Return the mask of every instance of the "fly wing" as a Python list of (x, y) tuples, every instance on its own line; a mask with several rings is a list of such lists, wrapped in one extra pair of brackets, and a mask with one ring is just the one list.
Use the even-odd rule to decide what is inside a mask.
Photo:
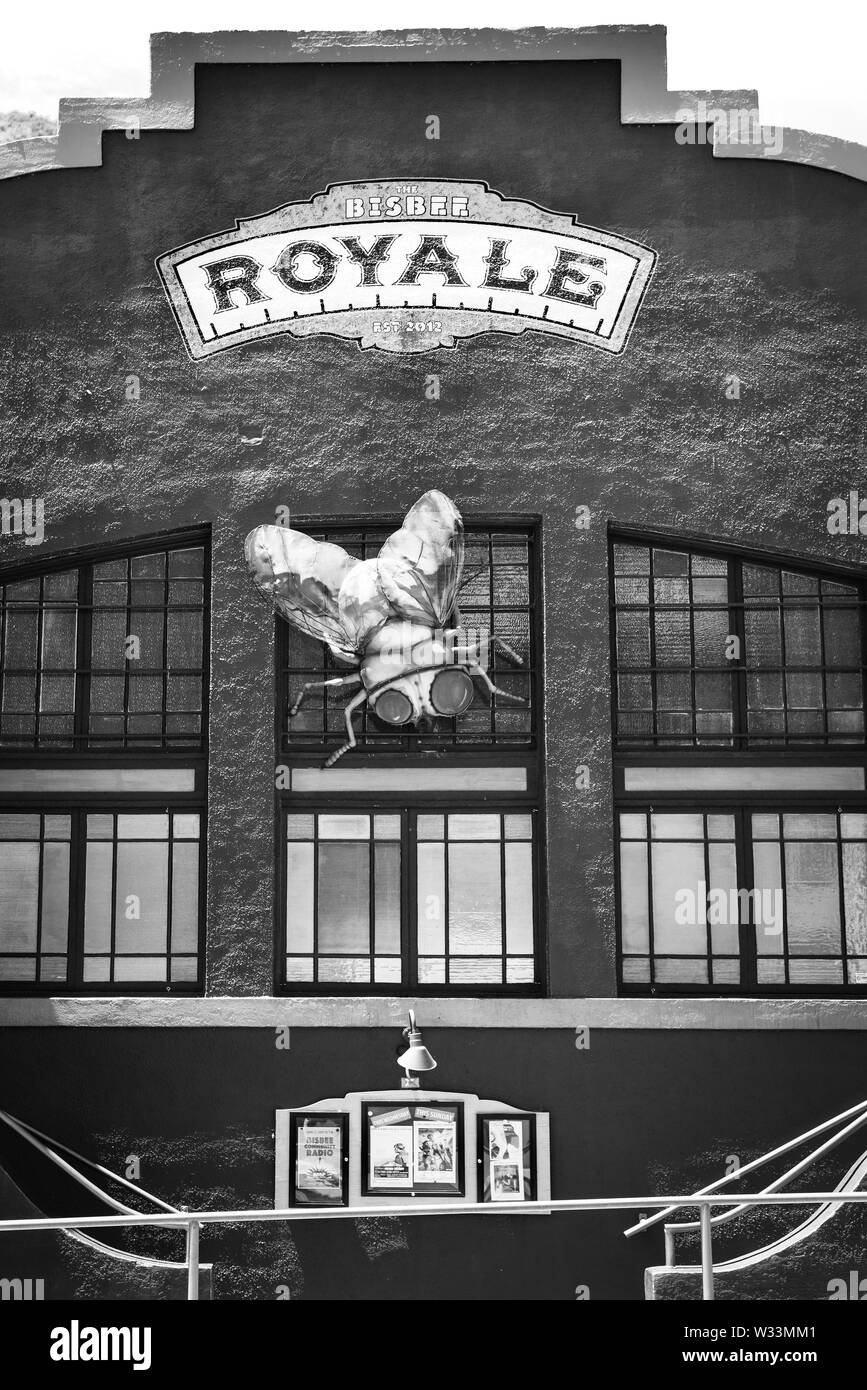
[(317, 541), (304, 533), (276, 525), (263, 525), (254, 529), (245, 540), (245, 555), (251, 576), (258, 589), (271, 598), (277, 611), (299, 630), (327, 644), (336, 657), (346, 662), (354, 662), (360, 653), (363, 637), (351, 613), (343, 612), (339, 601), (340, 591), (348, 577), (363, 563), (333, 543)]
[(434, 490), (424, 494), (407, 513), (402, 528), (390, 536), (381, 549), (377, 562), (380, 587), (395, 611), (405, 619), (435, 627), (444, 626), (453, 609), (464, 560), (464, 536), (462, 519), (453, 502), (442, 493)]

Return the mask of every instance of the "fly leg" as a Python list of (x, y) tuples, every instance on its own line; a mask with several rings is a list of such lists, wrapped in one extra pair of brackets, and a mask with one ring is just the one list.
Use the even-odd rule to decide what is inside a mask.
[(333, 678), (328, 680), (304, 683), (289, 712), (289, 718), (293, 717), (298, 711), (308, 691), (312, 689), (333, 688), (343, 687), (360, 683), (362, 677), (356, 674), (340, 678)]
[(481, 647), (485, 648), (485, 659), (487, 660), (492, 646), (500, 651), (516, 666), (523, 667), (524, 663), (523, 659), (503, 638), (490, 633), (487, 637), (482, 637), (476, 647), (457, 645), (450, 650), (451, 654), (470, 660), (474, 659), (478, 660), (481, 656)]
[(492, 634), (488, 640), (488, 647), (493, 646), (500, 651), (516, 666), (524, 666), (523, 659), (504, 639), (497, 635)]
[(467, 669), (472, 676), (480, 678), (490, 693), (523, 705), (529, 703), (523, 698), (504, 690), (493, 683), (484, 668), (477, 661), (467, 660)]
[(327, 768), (332, 767), (346, 752), (355, 747), (357, 742), (352, 723), (352, 715), (355, 710), (365, 703), (368, 697), (368, 690), (361, 690), (350, 702), (345, 708), (344, 713), (348, 739), (340, 748), (327, 759), (323, 766)]

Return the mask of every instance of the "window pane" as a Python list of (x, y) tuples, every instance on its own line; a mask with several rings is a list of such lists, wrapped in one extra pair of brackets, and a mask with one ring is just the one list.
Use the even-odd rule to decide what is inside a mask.
[(39, 844), (4, 842), (0, 844), (0, 948), (4, 951), (34, 951), (36, 944), (38, 896), (39, 856)]
[(117, 833), (118, 839), (139, 840), (160, 840), (168, 838), (168, 814), (143, 814), (139, 815), (119, 814), (117, 818)]
[(374, 837), (379, 840), (399, 841), (401, 837), (401, 815), (375, 815), (374, 820)]
[(417, 850), (417, 934), (419, 954), (438, 955), (445, 950), (445, 904), (444, 845), (436, 843), (419, 843)]
[(171, 941), (173, 951), (196, 953), (198, 946), (199, 908), (199, 848), (196, 843), (175, 843), (172, 853), (172, 908)]
[(110, 843), (88, 843), (86, 855), (85, 934), (84, 946), (87, 953), (106, 952), (110, 950), (111, 943), (112, 887), (112, 860), (113, 848)]
[(167, 844), (119, 842), (116, 851), (115, 945), (116, 952), (131, 953), (165, 951), (167, 927), (168, 849)]
[[(782, 891), (782, 873), (780, 849), (779, 844), (772, 842), (757, 842), (753, 847), (754, 885), (756, 891), (762, 894), (762, 900), (778, 904)], [(759, 955), (780, 955), (783, 951), (783, 932), (770, 932), (766, 929), (756, 930), (756, 950)]]
[(445, 982), (445, 958), (420, 958), (418, 964), (419, 984), (433, 984)]
[(40, 831), (40, 818), (38, 814), (0, 814), (0, 839), (21, 840), (38, 839)]
[(843, 881), (847, 944), (848, 951), (853, 955), (867, 955), (867, 843), (860, 841), (844, 844), (842, 848), (843, 862)]
[(377, 953), (400, 954), (401, 944), (400, 891), (400, 845), (396, 843), (377, 843), (374, 850), (375, 858), (375, 949)]
[(479, 844), (473, 846), (458, 843), (449, 845), (449, 950), (452, 954), (499, 953), (502, 949), (501, 865), (499, 845)]
[(516, 842), (505, 845), (506, 929), (506, 945), (508, 954), (530, 954), (533, 950), (533, 894), (532, 849), (530, 844)]
[(738, 925), (740, 914), (737, 896), (738, 884), (735, 845), (731, 843), (713, 842), (708, 845), (709, 879), (710, 897), (708, 907), (708, 918), (711, 928), (712, 953), (720, 955), (737, 955), (739, 950), (739, 934)]
[(419, 814), (417, 818), (417, 840), (442, 840), (444, 833), (443, 827), (445, 819), (440, 815)]
[(362, 841), (370, 838), (370, 817), (366, 815), (337, 815), (323, 814), (318, 817), (318, 831), (320, 839), (345, 840), (357, 839)]
[(348, 957), (342, 960), (326, 959), (321, 959), (319, 963), (319, 981), (326, 983), (365, 983), (370, 982), (371, 974), (371, 960), (365, 956), (358, 958)]
[(482, 841), (499, 840), (501, 833), (501, 819), (499, 815), (484, 814), (448, 815), (448, 838), (453, 841), (477, 840)]
[(312, 952), (314, 947), (314, 848), (312, 844), (290, 842), (287, 847), (287, 877), (286, 900), (287, 946), (289, 951), (301, 953)]
[[(319, 947), (321, 952), (354, 954), (370, 952), (370, 851), (368, 842), (320, 844), (318, 877)], [(367, 816), (349, 819), (368, 820)]]
[(532, 841), (532, 816), (528, 814), (506, 814), (504, 818), (505, 839), (511, 839)]
[(785, 847), (786, 888), (789, 950), (791, 954), (832, 954), (840, 949), (840, 929), (837, 852), (835, 843), (787, 843)]
[(42, 884), (42, 922), (41, 947), (43, 951), (65, 952), (67, 946), (69, 899), (69, 876), (70, 848), (68, 843), (46, 843), (43, 847)]
[(114, 966), (114, 982), (144, 983), (165, 981), (167, 977), (167, 962), (165, 958), (116, 956)]
[(449, 963), (449, 982), (455, 984), (479, 983), (500, 984), (503, 977), (502, 964), (499, 959), (471, 958), (458, 958), (451, 956)]
[(639, 842), (627, 843), (620, 845), (620, 883), (622, 948), (624, 952), (647, 952), (649, 947), (648, 879), (647, 844)]
[(699, 884), (704, 881), (704, 850), (702, 845), (690, 843), (653, 843), (652, 851), (654, 947), (657, 952), (681, 955), (706, 955), (707, 949), (706, 903), (697, 899)]

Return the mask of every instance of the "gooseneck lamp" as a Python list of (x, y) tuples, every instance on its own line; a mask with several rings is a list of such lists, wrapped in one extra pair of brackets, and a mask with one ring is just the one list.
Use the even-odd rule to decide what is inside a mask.
[(407, 1049), (398, 1056), (398, 1063), (405, 1071), (406, 1075), (402, 1082), (402, 1087), (418, 1087), (418, 1080), (411, 1074), (430, 1071), (436, 1068), (437, 1063), (423, 1043), (422, 1034), (416, 1023), (414, 1011), (409, 1010), (409, 1026), (403, 1030), (403, 1036), (407, 1041)]

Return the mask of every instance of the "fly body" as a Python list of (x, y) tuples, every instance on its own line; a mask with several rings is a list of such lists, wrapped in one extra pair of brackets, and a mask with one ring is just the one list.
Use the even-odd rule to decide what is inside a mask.
[(495, 645), (518, 665), (521, 659), (500, 639), (492, 635), (472, 636), (459, 625), (458, 598), (464, 562), (463, 519), (452, 501), (439, 491), (428, 491), (409, 510), (401, 528), (387, 539), (376, 559), (358, 560), (336, 544), (318, 541), (298, 530), (270, 525), (257, 527), (247, 538), (245, 552), (252, 579), (292, 626), (326, 644), (337, 660), (353, 667), (351, 675), (303, 685), (291, 708), (294, 717), (309, 689), (362, 687), (345, 706), (346, 742), (326, 760), (329, 767), (357, 744), (352, 716), (366, 702), (384, 724), (393, 728), (418, 724), (424, 718), (457, 718), (474, 702), (476, 680), (491, 694), (523, 704), (524, 700), (494, 685), (487, 672), (490, 649)]

